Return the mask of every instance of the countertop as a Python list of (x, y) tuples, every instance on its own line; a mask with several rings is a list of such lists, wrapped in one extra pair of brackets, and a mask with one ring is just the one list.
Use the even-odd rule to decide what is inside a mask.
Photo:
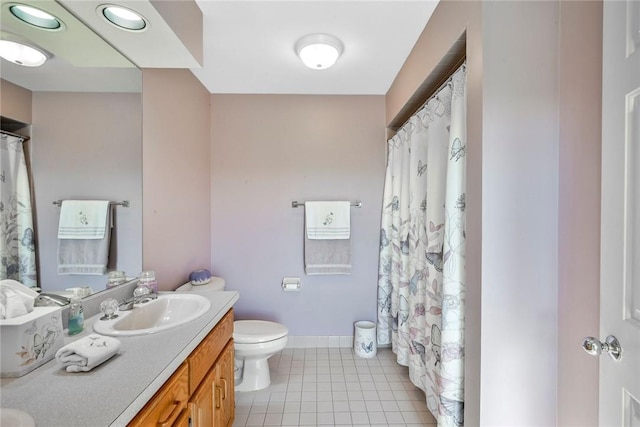
[[(205, 315), (187, 324), (149, 335), (117, 338), (122, 342), (119, 353), (103, 364), (86, 373), (67, 373), (54, 359), (22, 377), (16, 378), (3, 378), (0, 382), (0, 407), (21, 409), (34, 417), (37, 427), (77, 426), (88, 427), (125, 426), (132, 419), (214, 327), (239, 298), (239, 293), (228, 291), (209, 291), (204, 289), (194, 291), (210, 299), (212, 307)], [(65, 329), (65, 345), (94, 332), (93, 324), (101, 315), (85, 319), (85, 328), (82, 333), (69, 338)]]

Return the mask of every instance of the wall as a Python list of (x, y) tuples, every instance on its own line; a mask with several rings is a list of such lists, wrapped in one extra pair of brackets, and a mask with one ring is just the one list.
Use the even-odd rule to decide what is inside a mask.
[[(521, 426), (555, 425), (556, 419), (557, 380), (558, 210), (558, 51), (558, 5), (554, 2), (488, 2), (483, 4), (484, 79), (483, 84), (483, 238), (482, 305), (481, 420), (483, 425), (511, 425), (517, 422)], [(504, 406), (504, 392), (509, 389), (509, 406)]]
[(210, 95), (188, 69), (143, 69), (143, 268), (156, 271), (160, 290), (171, 290), (188, 281), (190, 271), (201, 268), (210, 268), (211, 251), (210, 132)]
[(598, 359), (585, 353), (579, 345), (585, 336), (598, 335), (599, 328), (600, 230), (600, 201), (602, 52), (602, 1), (566, 2), (560, 3), (560, 94), (559, 209), (559, 322), (558, 342), (559, 356), (558, 401), (558, 426), (596, 426), (598, 418)]
[(25, 123), (32, 123), (32, 92), (29, 90), (16, 85), (3, 79), (0, 79), (0, 115)]
[[(598, 318), (600, 107), (601, 2), (469, 2), (441, 1), (411, 55), (387, 95), (387, 124), (391, 122), (431, 74), (458, 34), (466, 30), (468, 85), (467, 301), (465, 421), (470, 425), (597, 425), (597, 362), (580, 354), (580, 337), (597, 329)], [(504, 405), (505, 393), (509, 394), (509, 405)]]
[(109, 264), (114, 269), (123, 270), (130, 275), (138, 275), (142, 262), (142, 241), (141, 132), (141, 94), (49, 92), (34, 92), (31, 148), (41, 286), (46, 290), (62, 290), (71, 286), (90, 285), (95, 291), (103, 289), (107, 282), (105, 276), (69, 275), (58, 276), (57, 271), (57, 232), (60, 208), (51, 203), (56, 199), (89, 199), (130, 200), (131, 208), (116, 207), (113, 212), (115, 225), (112, 236), (112, 253)]
[[(212, 265), (214, 273), (227, 279), (227, 289), (238, 290), (241, 296), (235, 307), (237, 318), (260, 318), (281, 322), (287, 326), (292, 336), (344, 336), (353, 334), (353, 321), (365, 319), (375, 320), (380, 216), (385, 164), (384, 96), (222, 95), (213, 94), (212, 99)], [(290, 207), (293, 200), (362, 200), (362, 208), (351, 208), (353, 273), (348, 276), (305, 276), (303, 266), (303, 235), (304, 209)], [(280, 287), (283, 276), (301, 276), (302, 288), (301, 292), (283, 292)]]

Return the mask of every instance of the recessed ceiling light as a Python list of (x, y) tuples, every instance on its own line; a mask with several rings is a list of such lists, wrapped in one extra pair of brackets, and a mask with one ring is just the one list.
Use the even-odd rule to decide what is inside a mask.
[(30, 67), (36, 67), (42, 65), (47, 59), (47, 55), (41, 51), (33, 47), (20, 43), (8, 40), (0, 40), (0, 57), (1, 57), (15, 64)]
[(343, 49), (343, 45), (341, 41), (334, 36), (323, 34), (314, 34), (303, 37), (296, 43), (295, 48), (297, 54), (305, 65), (310, 68), (317, 70), (327, 69), (333, 65), (342, 53)]
[(9, 10), (13, 16), (21, 21), (41, 29), (50, 30), (62, 30), (65, 28), (63, 22), (53, 15), (43, 10), (34, 7), (21, 4), (10, 4)]
[(130, 9), (114, 5), (100, 5), (97, 10), (108, 22), (122, 29), (133, 31), (144, 31), (148, 26), (146, 19), (136, 12)]

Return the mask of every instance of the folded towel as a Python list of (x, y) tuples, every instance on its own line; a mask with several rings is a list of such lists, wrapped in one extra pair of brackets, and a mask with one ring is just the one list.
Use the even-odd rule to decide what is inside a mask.
[(305, 212), (306, 236), (310, 239), (350, 239), (350, 201), (335, 201), (317, 202), (305, 202)]
[(63, 347), (57, 351), (55, 356), (57, 361), (65, 367), (67, 372), (84, 372), (89, 371), (107, 360), (113, 356), (118, 352), (120, 345), (120, 341), (114, 338), (96, 334), (92, 334), (83, 338), (73, 342)]
[(9, 319), (25, 315), (34, 310), (34, 299), (38, 296), (38, 293), (17, 281), (9, 279), (0, 280), (0, 319)]
[(107, 231), (107, 226), (110, 224), (106, 221), (109, 213), (109, 201), (99, 200), (64, 200), (61, 205), (58, 234), (58, 239), (103, 239)]
[(327, 240), (309, 239), (305, 233), (304, 246), (305, 273), (309, 275), (351, 274), (351, 239), (345, 239)]
[(105, 217), (102, 218), (104, 230), (103, 237), (98, 239), (93, 237), (83, 238), (58, 238), (58, 274), (106, 275), (109, 259), (111, 228), (111, 211), (107, 208)]

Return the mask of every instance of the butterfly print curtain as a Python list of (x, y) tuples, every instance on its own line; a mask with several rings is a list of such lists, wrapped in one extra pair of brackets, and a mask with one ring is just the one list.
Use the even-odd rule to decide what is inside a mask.
[(442, 89), (388, 141), (388, 159), (384, 190), (379, 263), (377, 338), (379, 345), (391, 345), (399, 364), (408, 366), (411, 381), (425, 392), (428, 407), (438, 421), (438, 426), (462, 426), (464, 405), (464, 296), (465, 254), (466, 72), (464, 66), (454, 73), (449, 84)]
[(26, 286), (33, 287), (37, 286), (33, 224), (29, 178), (23, 148), (23, 139), (2, 133), (0, 139), (0, 279), (12, 279), (18, 281)]

